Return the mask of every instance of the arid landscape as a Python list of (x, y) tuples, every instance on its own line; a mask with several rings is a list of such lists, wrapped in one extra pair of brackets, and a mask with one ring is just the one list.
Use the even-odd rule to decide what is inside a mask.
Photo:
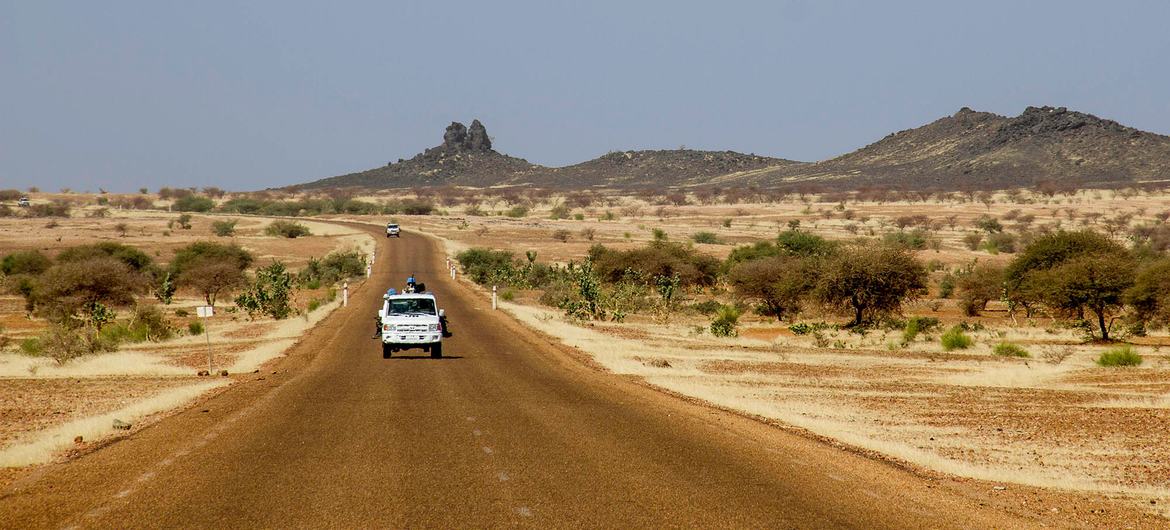
[[(198, 318), (195, 307), (207, 304), (193, 287), (180, 288), (167, 304), (144, 293), (129, 307), (120, 307), (111, 325), (134, 324), (138, 308), (149, 307), (160, 309), (164, 336), (125, 339), (115, 347), (77, 358), (61, 357), (45, 342), (53, 322), (26, 308), (26, 300), (14, 285), (20, 274), (9, 274), (5, 279), (9, 289), (0, 300), (0, 446), (0, 462), (6, 482), (20, 475), (24, 466), (43, 463), (108, 443), (109, 436), (126, 434), (112, 425), (122, 421), (129, 432), (153, 423), (159, 415), (254, 372), (298, 340), (299, 335), (339, 305), (338, 284), (301, 286), (289, 301), (295, 313), (283, 320), (237, 312), (229, 297), (222, 297), (213, 318)], [(110, 243), (138, 249), (161, 265), (169, 264), (176, 252), (196, 242), (215, 242), (247, 249), (258, 268), (278, 260), (294, 272), (335, 251), (358, 251), (364, 256), (373, 251), (372, 240), (366, 235), (331, 224), (308, 221), (302, 223), (311, 233), (294, 239), (264, 234), (272, 220), (258, 217), (228, 218), (165, 212), (167, 205), (160, 201), (160, 210), (123, 210), (98, 204), (98, 194), (42, 194), (34, 204), (74, 204), (68, 216), (0, 218), (0, 256), (36, 252), (51, 258), (74, 248)], [(232, 221), (231, 234), (217, 235), (213, 222)]]
[[(986, 203), (949, 201), (871, 203), (792, 200), (766, 204), (669, 206), (654, 215), (655, 206), (630, 199), (579, 209), (587, 220), (551, 220), (546, 210), (523, 219), (487, 216), (435, 216), (417, 220), (419, 229), (446, 238), (451, 256), (473, 246), (507, 249), (519, 256), (534, 250), (539, 259), (562, 263), (583, 259), (593, 244), (635, 249), (653, 240), (652, 229), (664, 230), (670, 240), (688, 240), (701, 231), (717, 234), (718, 244), (694, 244), (699, 251), (723, 258), (735, 247), (774, 237), (796, 220), (806, 230), (838, 241), (858, 237), (858, 232), (901, 233), (897, 219), (919, 216), (930, 229), (930, 247), (916, 252), (920, 260), (934, 262), (930, 292), (904, 308), (901, 315), (938, 318), (937, 328), (906, 341), (904, 329), (878, 326), (858, 332), (839, 328), (847, 318), (811, 309), (785, 321), (744, 313), (737, 338), (712, 337), (707, 327), (712, 319), (695, 309), (706, 299), (733, 299), (732, 293), (704, 290), (691, 293), (672, 310), (630, 315), (621, 323), (577, 320), (539, 303), (539, 293), (502, 287), (506, 309), (523, 321), (587, 352), (611, 372), (638, 376), (662, 388), (793, 427), (926, 470), (999, 482), (1095, 492), (1159, 509), (1170, 473), (1163, 435), (1170, 421), (1166, 400), (1170, 393), (1170, 338), (1164, 329), (1126, 338), (1145, 360), (1138, 368), (1099, 367), (1095, 361), (1111, 345), (1090, 341), (1066, 319), (1051, 314), (1013, 320), (997, 300), (978, 316), (964, 316), (955, 297), (939, 297), (938, 283), (946, 273), (973, 262), (1007, 262), (1013, 253), (969, 250), (962, 240), (981, 216), (1027, 218), (1027, 230), (1048, 225), (1101, 227), (1104, 217), (1124, 216), (1134, 225), (1154, 223), (1167, 204), (1166, 195), (1089, 191), (1051, 199), (1036, 194), (994, 195)], [(937, 339), (944, 330), (960, 323), (969, 326), (972, 346), (946, 352)], [(1028, 352), (1027, 358), (994, 355), (995, 345), (1016, 343)], [(827, 322), (823, 330), (797, 336), (793, 324)], [(623, 210), (633, 215), (600, 222), (597, 217)], [(571, 233), (566, 242), (551, 237), (559, 229)]]

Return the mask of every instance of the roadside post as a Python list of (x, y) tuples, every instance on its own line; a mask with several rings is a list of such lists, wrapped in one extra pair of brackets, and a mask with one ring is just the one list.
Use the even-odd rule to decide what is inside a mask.
[(366, 275), (365, 273), (366, 278), (369, 278), (371, 275), (371, 264), (367, 264), (366, 269)]
[(205, 334), (208, 358), (208, 376), (212, 375), (213, 371), (213, 361), (212, 352), (210, 344), (208, 320), (214, 313), (213, 306), (197, 306), (197, 316), (203, 319), (203, 327)]
[(348, 300), (349, 296), (348, 291), (348, 281), (343, 282), (343, 294), (342, 292), (343, 300), (343, 307), (348, 307)]
[(492, 309), (495, 310), (497, 309), (497, 286), (493, 285), (492, 292)]
[(449, 268), (451, 280), (452, 279), (453, 281), (456, 277), (456, 269), (453, 265)]

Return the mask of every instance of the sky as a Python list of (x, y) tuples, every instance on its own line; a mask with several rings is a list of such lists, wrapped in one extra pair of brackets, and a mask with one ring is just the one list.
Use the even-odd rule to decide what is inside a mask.
[(1160, 1), (722, 1), (424, 1), (76, 2), (0, 0), (0, 187), (128, 191), (140, 188), (212, 186), (241, 191), (288, 185), (380, 166), (439, 144), (446, 124), (481, 119), (501, 152), (553, 167), (581, 162), (614, 150), (681, 147), (739, 151), (807, 161), (831, 158), (873, 142), (894, 131), (919, 126), (967, 107), (1014, 116), (1030, 105), (1067, 106), (1152, 132), (1170, 135), (1170, 2)]

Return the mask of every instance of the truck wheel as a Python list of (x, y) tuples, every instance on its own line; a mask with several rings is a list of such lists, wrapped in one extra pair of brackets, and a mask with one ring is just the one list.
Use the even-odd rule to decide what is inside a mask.
[(442, 358), (442, 342), (434, 344), (430, 348), (430, 354), (432, 358)]
[(383, 343), (382, 346), (382, 354), (384, 359), (387, 359), (391, 358), (393, 349), (389, 344)]

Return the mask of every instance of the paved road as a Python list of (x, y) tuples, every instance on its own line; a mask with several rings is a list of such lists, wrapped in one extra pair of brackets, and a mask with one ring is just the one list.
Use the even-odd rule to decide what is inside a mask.
[[(277, 370), (250, 376), (227, 391), (121, 441), (69, 463), (49, 466), (0, 498), (0, 528), (297, 527), (370, 528), (531, 526), (538, 527), (855, 527), (860, 528), (1017, 527), (1030, 525), (929, 487), (928, 482), (903, 471), (766, 425), (658, 393), (620, 376), (596, 372), (534, 334), (491, 311), (488, 303), (444, 278), (437, 243), (410, 232), (399, 240), (381, 240), (372, 283), (352, 294), (350, 308), (337, 311), (294, 349)], [(369, 338), (379, 293), (414, 272), (439, 294), (455, 333), (445, 348), (446, 359), (432, 360), (415, 349), (413, 357), (382, 360), (377, 343)]]

